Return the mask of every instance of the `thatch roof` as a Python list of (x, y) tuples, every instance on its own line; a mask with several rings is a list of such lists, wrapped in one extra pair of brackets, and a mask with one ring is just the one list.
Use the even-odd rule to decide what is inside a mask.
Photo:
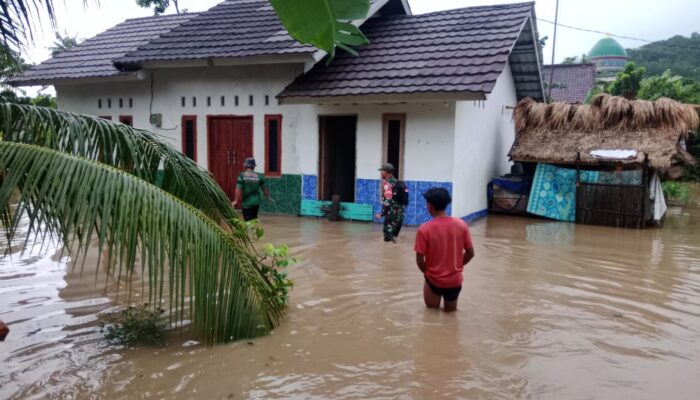
[(627, 164), (644, 163), (645, 154), (653, 168), (665, 168), (675, 164), (692, 164), (695, 159), (680, 147), (679, 142), (691, 132), (697, 130), (700, 120), (694, 108), (666, 98), (661, 98), (653, 102), (644, 100), (634, 100), (606, 95), (599, 95), (593, 99), (591, 105), (571, 105), (564, 103), (543, 104), (530, 99), (523, 99), (515, 109), (516, 140), (510, 154), (513, 160), (562, 164), (574, 164), (579, 153), (583, 163), (595, 164), (602, 161), (589, 153), (595, 150), (637, 150), (637, 157), (620, 161)]

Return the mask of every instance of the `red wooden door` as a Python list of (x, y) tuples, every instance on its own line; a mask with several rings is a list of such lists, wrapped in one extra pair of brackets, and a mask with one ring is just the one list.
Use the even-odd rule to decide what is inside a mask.
[(253, 117), (214, 116), (216, 117), (208, 117), (208, 139), (209, 171), (213, 174), (216, 181), (223, 189), (230, 199), (234, 200), (236, 180), (239, 174), (244, 170), (243, 166), (245, 159), (253, 156)]

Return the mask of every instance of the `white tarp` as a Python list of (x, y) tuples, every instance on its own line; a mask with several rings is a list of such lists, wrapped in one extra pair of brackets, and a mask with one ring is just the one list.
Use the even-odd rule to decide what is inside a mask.
[(595, 157), (607, 159), (615, 159), (620, 160), (636, 158), (637, 154), (637, 150), (623, 149), (618, 149), (614, 150), (594, 150), (589, 153)]

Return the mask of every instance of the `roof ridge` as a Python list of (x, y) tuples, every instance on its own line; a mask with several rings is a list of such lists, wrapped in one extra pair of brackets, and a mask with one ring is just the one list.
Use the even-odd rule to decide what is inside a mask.
[(560, 63), (556, 64), (546, 64), (541, 66), (544, 68), (548, 68), (553, 66), (556, 67), (577, 67), (584, 66), (588, 67), (592, 66), (595, 67), (596, 63), (570, 63), (572, 64), (564, 63)]
[(169, 18), (176, 19), (173, 17), (180, 17), (195, 16), (201, 13), (199, 12), (184, 12), (186, 13), (174, 14), (165, 14), (146, 16), (142, 17), (138, 17), (128, 18), (113, 27), (115, 27), (125, 22), (142, 20), (153, 19), (164, 19)]
[(409, 18), (441, 14), (446, 13), (456, 12), (468, 10), (485, 9), (495, 9), (529, 5), (531, 7), (535, 5), (535, 1), (526, 1), (524, 2), (507, 3), (501, 4), (483, 5), (463, 7), (453, 8), (442, 10), (418, 14), (405, 15), (397, 16), (390, 16), (385, 18)]

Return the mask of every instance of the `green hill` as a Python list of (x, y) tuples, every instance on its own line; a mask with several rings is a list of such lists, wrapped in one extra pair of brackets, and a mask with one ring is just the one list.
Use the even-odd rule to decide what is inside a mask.
[(646, 76), (658, 75), (662, 74), (665, 70), (670, 69), (673, 74), (695, 79), (700, 81), (700, 33), (696, 32), (689, 37), (685, 37), (681, 35), (674, 36), (668, 39), (654, 42), (635, 49), (627, 49), (630, 60), (635, 62), (637, 65), (644, 66), (647, 70)]

